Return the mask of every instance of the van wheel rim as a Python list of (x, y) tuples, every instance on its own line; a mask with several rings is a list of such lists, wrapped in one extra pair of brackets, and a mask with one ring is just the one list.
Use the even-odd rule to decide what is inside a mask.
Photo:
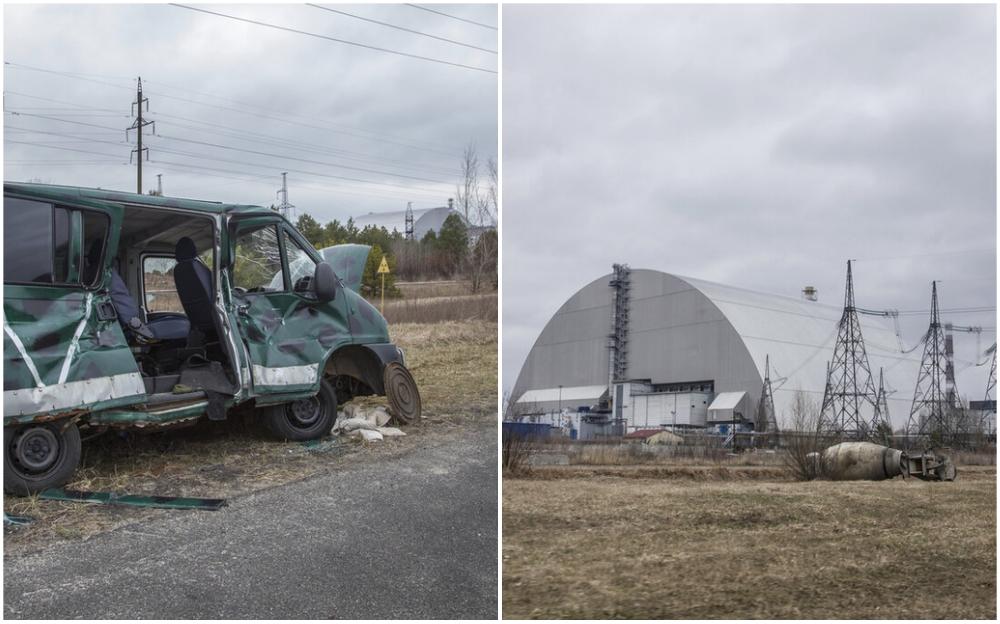
[(20, 467), (28, 473), (35, 474), (42, 473), (51, 468), (59, 458), (61, 446), (55, 433), (47, 427), (34, 427), (26, 430), (14, 439), (12, 446), (13, 456)]
[(404, 424), (409, 424), (420, 418), (421, 408), (421, 401), (415, 381), (407, 369), (398, 363), (394, 362), (387, 365), (384, 372), (384, 382), (386, 395), (390, 403), (391, 413), (398, 422)]
[(315, 396), (310, 398), (298, 400), (293, 402), (287, 407), (286, 412), (292, 424), (297, 427), (303, 428), (307, 428), (313, 425), (320, 419), (322, 412), (320, 401)]

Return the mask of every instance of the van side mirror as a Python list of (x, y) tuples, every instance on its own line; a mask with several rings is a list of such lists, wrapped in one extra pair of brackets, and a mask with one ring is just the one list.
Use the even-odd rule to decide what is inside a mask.
[(316, 266), (313, 282), (316, 297), (319, 302), (324, 303), (334, 300), (338, 281), (337, 277), (331, 265), (325, 262), (320, 262)]

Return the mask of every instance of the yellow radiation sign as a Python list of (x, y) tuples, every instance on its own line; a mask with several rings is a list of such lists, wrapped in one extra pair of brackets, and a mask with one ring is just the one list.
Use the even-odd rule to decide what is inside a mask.
[(384, 313), (384, 305), (385, 283), (385, 275), (390, 272), (386, 257), (383, 255), (379, 266), (377, 272), (381, 277), (381, 286), (380, 309), (380, 313)]

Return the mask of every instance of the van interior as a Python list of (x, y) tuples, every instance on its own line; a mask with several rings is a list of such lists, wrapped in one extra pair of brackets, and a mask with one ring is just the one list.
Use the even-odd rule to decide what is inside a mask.
[(215, 282), (213, 269), (216, 265), (214, 220), (210, 217), (165, 209), (128, 206), (123, 219), (117, 253), (113, 260), (111, 293), (121, 325), (146, 384), (147, 394), (175, 393), (185, 390), (214, 392), (230, 395), (237, 390), (226, 349), (220, 341), (221, 329), (214, 302)]

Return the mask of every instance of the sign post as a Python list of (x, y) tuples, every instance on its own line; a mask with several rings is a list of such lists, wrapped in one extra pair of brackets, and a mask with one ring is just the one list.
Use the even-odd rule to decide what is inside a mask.
[(383, 255), (379, 266), (377, 272), (381, 277), (381, 294), (380, 313), (384, 314), (384, 299), (385, 279), (385, 275), (390, 272), (386, 257)]

